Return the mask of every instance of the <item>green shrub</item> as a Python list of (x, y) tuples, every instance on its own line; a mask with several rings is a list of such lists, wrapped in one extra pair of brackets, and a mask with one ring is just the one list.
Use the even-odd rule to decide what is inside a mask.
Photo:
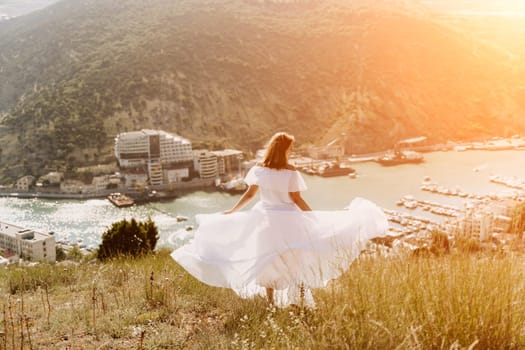
[(77, 261), (81, 261), (83, 257), (83, 254), (79, 246), (75, 244), (68, 250), (66, 255), (68, 260)]
[(104, 260), (125, 255), (126, 256), (140, 256), (151, 252), (154, 250), (158, 240), (158, 230), (155, 224), (150, 218), (144, 222), (138, 222), (133, 218), (129, 221), (125, 219), (115, 223), (107, 230), (102, 234), (102, 242), (99, 246), (97, 256), (99, 260)]
[(65, 260), (67, 256), (65, 251), (64, 250), (61, 246), (56, 246), (56, 261), (61, 261)]

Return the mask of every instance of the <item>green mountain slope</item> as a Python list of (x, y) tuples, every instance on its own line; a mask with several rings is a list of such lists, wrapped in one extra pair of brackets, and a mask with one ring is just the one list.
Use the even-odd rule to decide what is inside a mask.
[(6, 178), (67, 166), (110, 161), (113, 138), (119, 132), (143, 128), (156, 128), (178, 133), (195, 141), (254, 150), (276, 130), (285, 129), (295, 134), (301, 142), (324, 142), (347, 132), (350, 152), (363, 152), (386, 148), (401, 137), (424, 134), (434, 141), (515, 132), (525, 129), (525, 122), (521, 116), (525, 99), (520, 100), (514, 82), (519, 79), (502, 51), (483, 45), (447, 24), (440, 23), (421, 12), (359, 2), (346, 5), (335, 2), (305, 2), (282, 4), (235, 0), (138, 1), (67, 0), (41, 11), (0, 24), (0, 122), (1, 162)]

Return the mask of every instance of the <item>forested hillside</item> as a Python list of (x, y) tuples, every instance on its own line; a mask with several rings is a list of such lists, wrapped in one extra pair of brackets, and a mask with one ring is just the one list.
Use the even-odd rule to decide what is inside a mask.
[(525, 130), (525, 95), (518, 87), (525, 76), (509, 58), (506, 51), (486, 44), (464, 30), (430, 15), (420, 8), (361, 0), (346, 4), (331, 0), (285, 3), (233, 0), (162, 0), (140, 1), (66, 0), (31, 14), (0, 23), (0, 157), (4, 181), (26, 173), (38, 174), (48, 170), (111, 161), (113, 140), (118, 132), (143, 128), (162, 129), (180, 134), (206, 146), (234, 146), (253, 152), (276, 130), (284, 129), (294, 133), (300, 143), (325, 143), (345, 132), (348, 136), (348, 150), (353, 153), (389, 148), (398, 139), (422, 134), (434, 141), (515, 133)]

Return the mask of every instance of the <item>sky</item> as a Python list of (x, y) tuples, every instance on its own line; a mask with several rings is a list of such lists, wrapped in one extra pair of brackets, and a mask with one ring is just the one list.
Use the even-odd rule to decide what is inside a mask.
[(420, 2), (428, 6), (444, 10), (456, 11), (491, 12), (514, 14), (525, 13), (525, 0), (420, 0)]
[[(404, 0), (407, 2), (413, 1), (417, 3), (422, 3), (436, 10), (445, 11), (464, 12), (474, 14), (485, 14), (490, 13), (508, 15), (525, 15), (525, 0)], [(42, 8), (59, 0), (0, 0), (0, 17), (14, 17), (23, 15)], [(356, 0), (347, 0), (351, 2)]]

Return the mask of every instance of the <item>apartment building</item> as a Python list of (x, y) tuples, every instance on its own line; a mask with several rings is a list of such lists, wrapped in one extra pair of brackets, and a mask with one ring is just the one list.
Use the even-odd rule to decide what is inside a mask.
[[(191, 142), (183, 137), (160, 130), (156, 130), (142, 129), (144, 130), (121, 133), (115, 138), (115, 155), (124, 176), (126, 176), (126, 169), (132, 169), (135, 176), (138, 170), (142, 170), (147, 176), (149, 184), (154, 185), (160, 185), (168, 182), (168, 170), (181, 169), (177, 174), (189, 172), (188, 168), (192, 166), (193, 156)], [(174, 171), (169, 171), (169, 177), (171, 180), (180, 178), (180, 176), (173, 176)]]
[(16, 254), (22, 258), (38, 261), (52, 262), (56, 262), (56, 245), (54, 235), (39, 232), (3, 222), (0, 222), (0, 247)]
[(243, 158), (242, 152), (238, 150), (228, 149), (224, 149), (226, 150), (214, 151), (211, 152), (217, 157), (218, 173), (221, 176), (226, 175), (230, 175), (239, 174), (241, 171), (241, 166)]
[(194, 153), (194, 167), (196, 171), (200, 173), (200, 179), (213, 179), (217, 178), (219, 174), (218, 169), (217, 157), (214, 153), (207, 150), (196, 150), (192, 153)]
[(24, 176), (18, 179), (15, 184), (15, 188), (20, 191), (28, 191), (31, 187), (35, 181), (35, 177), (31, 175), (26, 175), (28, 176)]

